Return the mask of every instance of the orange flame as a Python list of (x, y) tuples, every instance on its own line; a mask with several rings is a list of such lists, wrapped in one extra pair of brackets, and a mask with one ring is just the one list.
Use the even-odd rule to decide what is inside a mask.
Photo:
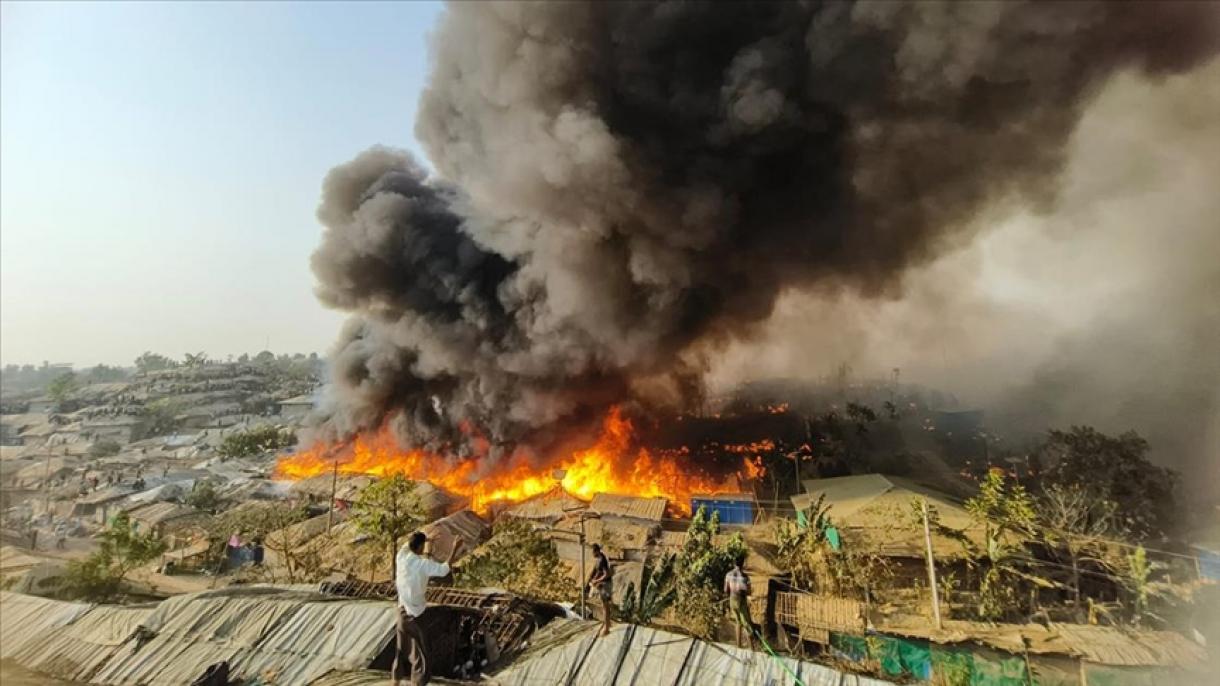
[[(471, 509), (485, 514), (495, 502), (519, 502), (554, 489), (553, 470), (566, 470), (560, 485), (572, 495), (589, 501), (598, 492), (666, 498), (678, 512), (689, 515), (691, 495), (722, 493), (735, 490), (733, 482), (701, 475), (692, 470), (689, 449), (656, 453), (636, 446), (633, 424), (615, 407), (606, 415), (599, 440), (592, 446), (542, 465), (518, 455), (492, 462), (477, 458), (457, 460), (419, 450), (403, 450), (389, 429), (361, 435), (341, 450), (323, 443), (281, 459), (276, 468), (276, 477), (297, 480), (331, 472), (337, 461), (339, 473), (383, 476), (398, 473), (411, 479), (425, 480), (443, 489), (469, 499)], [(730, 452), (745, 455), (740, 474), (751, 479), (762, 474), (761, 460), (754, 453), (773, 444), (769, 441), (743, 446), (726, 446)]]

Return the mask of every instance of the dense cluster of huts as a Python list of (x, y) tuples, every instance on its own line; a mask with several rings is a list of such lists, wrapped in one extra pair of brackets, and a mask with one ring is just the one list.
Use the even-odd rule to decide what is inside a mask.
[[(92, 683), (186, 683), (219, 661), (228, 663), (234, 677), (270, 683), (358, 684), (386, 679), (393, 626), (388, 555), (355, 526), (347, 512), (371, 477), (326, 474), (292, 483), (270, 479), (274, 454), (222, 460), (215, 451), (225, 437), (260, 425), (298, 426), (310, 402), (293, 387), (267, 391), (268, 382), (241, 365), (207, 365), (189, 370), (169, 370), (80, 396), (73, 413), (41, 412), (33, 401), (22, 415), (3, 415), (5, 447), (0, 473), (5, 489), (5, 523), (0, 542), (0, 647), (6, 659), (59, 678)], [(463, 499), (421, 481), (416, 492), (434, 547), (445, 551), (461, 540), (467, 553), (489, 541), (497, 517), (528, 522), (552, 542), (563, 567), (578, 583), (591, 541), (601, 543), (615, 565), (614, 596), (620, 600), (632, 584), (638, 588), (646, 564), (683, 547), (688, 523), (674, 513), (702, 508), (719, 515), (722, 539), (739, 533), (751, 552), (746, 569), (754, 580), (750, 608), (769, 642), (767, 651), (749, 651), (668, 632), (664, 615), (654, 627), (618, 626), (610, 636), (596, 641), (588, 624), (565, 608), (492, 590), (477, 593), (438, 586), (429, 599), (444, 610), (432, 617), (461, 627), (443, 647), (448, 679), (471, 679), (482, 672), (496, 683), (867, 684), (909, 680), (1003, 686), (1026, 684), (1149, 684), (1169, 678), (1192, 684), (1205, 674), (1207, 653), (1196, 641), (1176, 633), (1051, 622), (1016, 625), (947, 620), (935, 629), (920, 589), (929, 550), (946, 571), (966, 563), (961, 542), (932, 532), (927, 540), (908, 523), (911, 500), (927, 501), (942, 524), (977, 539), (977, 526), (958, 499), (906, 478), (869, 474), (808, 481), (790, 503), (759, 502), (750, 490), (695, 496), (687, 503), (601, 492), (586, 502), (560, 489), (476, 515)], [(775, 518), (798, 521), (815, 501), (831, 508), (837, 542), (866, 541), (896, 574), (909, 578), (907, 603), (818, 595), (797, 590), (776, 562)], [(150, 605), (110, 606), (63, 602), (34, 596), (73, 553), (54, 550), (60, 536), (82, 541), (122, 511), (139, 531), (158, 532), (170, 545), (163, 558), (132, 580), (150, 598), (172, 596)], [(211, 516), (186, 503), (204, 481), (212, 485), (229, 513), (272, 503), (312, 504), (314, 516), (270, 535), (281, 544), (266, 554), (267, 575), (251, 577), (214, 566), (217, 541), (206, 523)], [(309, 581), (326, 576), (330, 582), (286, 585), (274, 573), (288, 555), (311, 550)], [(174, 432), (150, 436), (148, 407), (167, 397), (177, 412)], [(117, 453), (101, 456), (91, 448), (103, 440), (120, 444)]]

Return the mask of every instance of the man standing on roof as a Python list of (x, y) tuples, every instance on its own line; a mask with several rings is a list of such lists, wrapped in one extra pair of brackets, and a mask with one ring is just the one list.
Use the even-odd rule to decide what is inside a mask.
[(744, 571), (744, 566), (746, 557), (745, 553), (740, 553), (736, 559), (733, 567), (726, 575), (724, 583), (724, 591), (729, 597), (729, 607), (734, 616), (736, 623), (736, 646), (744, 647), (742, 641), (742, 630), (744, 629), (751, 648), (756, 649), (754, 630), (750, 615), (749, 598), (751, 587), (749, 578)]
[(588, 582), (589, 589), (594, 591), (600, 599), (603, 610), (603, 626), (600, 636), (605, 636), (609, 634), (611, 623), (611, 617), (613, 610), (612, 598), (613, 582), (613, 570), (599, 543), (593, 543), (592, 548), (594, 559), (594, 566)]
[(450, 572), (450, 563), (463, 544), (459, 539), (454, 545), (443, 563), (424, 555), (424, 547), (428, 539), (423, 532), (417, 531), (411, 535), (406, 546), (398, 551), (396, 561), (397, 569), (396, 586), (398, 595), (396, 656), (393, 667), (392, 676), (396, 686), (407, 679), (407, 667), (409, 662), (410, 683), (414, 685), (426, 684), (428, 679), (426, 644), (417, 622), (426, 610), (426, 591), (429, 578), (447, 576)]

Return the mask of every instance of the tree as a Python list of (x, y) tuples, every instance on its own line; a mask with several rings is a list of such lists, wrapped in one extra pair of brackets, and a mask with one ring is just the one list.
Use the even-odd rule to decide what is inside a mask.
[(208, 360), (205, 352), (201, 351), (197, 353), (185, 353), (184, 358), (183, 365), (189, 368), (199, 367), (207, 364)]
[(107, 602), (118, 596), (128, 574), (136, 568), (159, 557), (165, 551), (165, 544), (151, 534), (140, 534), (135, 532), (126, 513), (120, 513), (101, 535), (98, 550), (83, 560), (69, 562), (67, 571), (56, 585), (59, 595), (69, 599), (82, 599), (94, 602)]
[(826, 576), (825, 550), (826, 544), (826, 529), (830, 525), (829, 514), (830, 506), (825, 503), (825, 494), (821, 494), (816, 501), (802, 512), (806, 524), (802, 526), (786, 518), (778, 519), (776, 525), (777, 565), (792, 575), (793, 583), (800, 589), (813, 590), (819, 585), (818, 581)]
[(208, 481), (200, 481), (186, 498), (186, 504), (198, 510), (211, 514), (215, 514), (223, 503), (213, 484)]
[(564, 571), (553, 542), (545, 537), (526, 522), (510, 518), (503, 518), (495, 523), (492, 539), (460, 561), (455, 574), (455, 582), (460, 586), (469, 588), (498, 587), (523, 596), (556, 601), (571, 600), (578, 596), (578, 586)]
[(358, 530), (370, 536), (388, 549), (391, 560), (392, 578), (396, 578), (396, 554), (399, 548), (399, 541), (423, 523), (420, 504), (415, 493), (415, 483), (397, 473), (373, 482), (362, 490), (353, 506), (352, 519)]
[(1024, 545), (1033, 535), (1035, 528), (1035, 513), (1032, 499), (1019, 483), (1007, 484), (1003, 471), (997, 468), (989, 471), (980, 484), (979, 494), (966, 501), (965, 506), (972, 518), (983, 527), (983, 544), (980, 550), (969, 538), (961, 538), (968, 549), (969, 558), (982, 566), (979, 593), (978, 613), (983, 619), (998, 620), (1011, 613), (1017, 605), (1020, 582), (1026, 580), (1041, 584), (1045, 582), (1023, 570)]
[(175, 361), (165, 356), (148, 351), (146, 351), (135, 359), (135, 365), (139, 373), (145, 373), (167, 369), (178, 365)]
[(672, 605), (677, 600), (676, 573), (676, 555), (667, 554), (655, 565), (650, 561), (643, 566), (639, 590), (635, 588), (634, 582), (630, 582), (622, 602), (621, 619), (626, 622), (643, 625), (648, 624)]
[(229, 458), (247, 457), (294, 446), (296, 442), (295, 434), (290, 429), (283, 429), (269, 425), (264, 425), (245, 431), (226, 436), (216, 451), (222, 456)]
[(1127, 432), (1117, 437), (1108, 436), (1086, 426), (1073, 426), (1070, 431), (1051, 431), (1039, 451), (1047, 466), (1044, 482), (1047, 486), (1073, 487), (1082, 489), (1091, 499), (1114, 503), (1114, 521), (1117, 528), (1141, 540), (1162, 536), (1172, 529), (1176, 516), (1175, 492), (1178, 476), (1171, 470), (1153, 465), (1147, 457), (1149, 444), (1135, 432)]
[(308, 532), (303, 532), (296, 526), (310, 517), (305, 507), (295, 508), (272, 508), (266, 512), (266, 517), (262, 524), (263, 534), (259, 536), (267, 549), (275, 554), (277, 565), (267, 569), (274, 579), (281, 570), (287, 583), (308, 583), (319, 581), (329, 573), (322, 565), (322, 552), (329, 543), (328, 533), (309, 537)]
[(1069, 486), (1053, 485), (1045, 490), (1039, 502), (1039, 512), (1049, 550), (1065, 558), (1072, 574), (1069, 581), (1079, 622), (1084, 621), (1081, 594), (1081, 565), (1087, 563), (1105, 566), (1106, 539), (1115, 536), (1114, 523), (1115, 504), (1111, 502), (1095, 498), (1085, 489), (1076, 485)]
[(124, 369), (101, 364), (99, 364), (90, 369), (87, 375), (87, 380), (91, 383), (104, 383), (118, 381), (126, 378), (127, 373)]
[(695, 635), (706, 638), (712, 637), (724, 611), (723, 579), (734, 564), (737, 557), (746, 553), (747, 548), (740, 534), (736, 534), (726, 541), (716, 542), (719, 531), (719, 513), (715, 512), (708, 518), (705, 507), (701, 506), (692, 518), (683, 547), (677, 557), (676, 608), (684, 626)]
[(47, 394), (49, 398), (55, 402), (57, 407), (62, 407), (71, 394), (79, 387), (79, 383), (74, 372), (68, 371), (57, 376), (47, 385)]
[(185, 410), (185, 404), (180, 400), (170, 397), (166, 397), (151, 402), (144, 406), (144, 415), (148, 420), (147, 435), (154, 436), (172, 433), (177, 430), (179, 423), (178, 416)]

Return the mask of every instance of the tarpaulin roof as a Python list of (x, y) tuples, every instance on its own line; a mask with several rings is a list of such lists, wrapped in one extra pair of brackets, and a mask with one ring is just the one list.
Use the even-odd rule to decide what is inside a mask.
[(58, 601), (39, 597), (0, 591), (0, 652), (7, 656), (14, 655), (21, 650), (29, 643), (53, 629), (66, 625), (90, 609), (91, 605)]
[(153, 610), (153, 606), (120, 607), (100, 606), (89, 610), (69, 624), (38, 633), (11, 657), (29, 669), (67, 680), (82, 682), (90, 680), (98, 669), (113, 657), (123, 643), (133, 638), (137, 628)]
[(495, 681), (504, 686), (529, 686), (558, 683), (580, 686), (642, 686), (659, 683), (685, 685), (755, 686), (761, 684), (791, 684), (794, 675), (809, 686), (880, 686), (889, 682), (843, 673), (826, 666), (710, 642), (647, 627), (616, 625), (607, 637), (597, 638), (600, 625), (576, 620), (556, 620), (535, 635), (530, 649), (505, 669), (494, 675)]
[(908, 617), (903, 619), (889, 618), (875, 627), (879, 632), (919, 638), (942, 644), (973, 642), (1015, 654), (1027, 651), (1032, 654), (1074, 656), (1090, 662), (1120, 666), (1173, 666), (1188, 667), (1206, 662), (1206, 650), (1175, 632), (1074, 624), (1012, 624), (946, 620), (941, 630), (934, 629), (925, 618)]

